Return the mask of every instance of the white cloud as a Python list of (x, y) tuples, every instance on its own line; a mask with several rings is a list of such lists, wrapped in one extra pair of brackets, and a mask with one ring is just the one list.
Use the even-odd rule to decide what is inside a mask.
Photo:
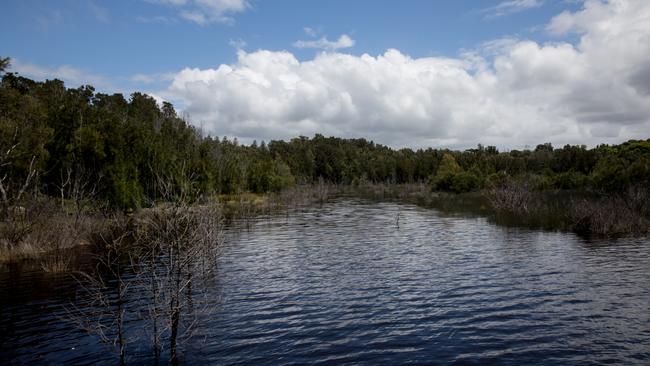
[(304, 27), (303, 29), (305, 33), (306, 34), (311, 37), (317, 37), (318, 33), (319, 32), (310, 27)]
[(197, 11), (185, 11), (180, 14), (182, 18), (196, 23), (203, 26), (209, 23), (209, 21), (205, 14), (201, 12)]
[(18, 73), (25, 76), (36, 79), (59, 79), (65, 82), (70, 87), (74, 87), (89, 84), (96, 87), (112, 89), (110, 82), (103, 76), (95, 74), (67, 65), (65, 65), (54, 68), (40, 66), (28, 63), (24, 63), (19, 60), (13, 59), (11, 63), (11, 67), (9, 71)]
[(213, 23), (219, 23), (230, 24), (234, 23), (233, 14), (243, 12), (250, 8), (250, 3), (246, 0), (147, 0), (148, 2), (158, 4), (174, 7), (179, 9), (179, 16), (184, 19), (194, 22), (202, 26)]
[(110, 78), (103, 75), (95, 74), (69, 65), (65, 65), (57, 67), (47, 67), (23, 62), (17, 59), (12, 59), (8, 72), (14, 72), (27, 77), (37, 80), (59, 79), (65, 82), (66, 87), (71, 88), (75, 88), (84, 85), (89, 85), (94, 86), (97, 92), (108, 93), (121, 93), (127, 96), (136, 91), (145, 93), (153, 97), (162, 107), (162, 101), (167, 100), (158, 94), (158, 90), (168, 84), (176, 77), (176, 73), (169, 73), (135, 74), (129, 77), (121, 78)]
[(148, 74), (138, 73), (131, 76), (129, 80), (134, 83), (145, 84), (151, 84), (165, 82), (171, 82), (174, 78), (176, 74), (174, 73), (158, 73)]
[(132, 82), (140, 83), (145, 84), (150, 84), (156, 81), (158, 79), (154, 76), (145, 74), (135, 74), (130, 78)]
[(345, 34), (342, 34), (337, 41), (331, 41), (324, 37), (317, 40), (307, 41), (301, 40), (294, 42), (293, 46), (297, 48), (310, 48), (321, 49), (330, 51), (334, 51), (340, 49), (354, 47), (355, 42), (352, 38)]
[(483, 11), (488, 18), (494, 18), (516, 13), (527, 10), (540, 7), (543, 5), (543, 0), (506, 0), (508, 1), (503, 1), (495, 6), (484, 9)]
[(160, 16), (149, 16), (151, 17), (143, 16), (137, 16), (135, 19), (137, 22), (147, 24), (169, 24), (176, 23), (177, 19), (172, 17), (162, 16), (158, 15)]
[(169, 100), (179, 101), (194, 121), (202, 121), (204, 129), (215, 135), (237, 136), (242, 140), (284, 138), (321, 133), (329, 135), (366, 137), (394, 146), (445, 146), (466, 148), (481, 143), (515, 148), (547, 141), (555, 144), (617, 142), (630, 138), (650, 138), (650, 2), (643, 0), (613, 0), (606, 3), (587, 1), (581, 11), (561, 14), (550, 22), (549, 29), (579, 33), (580, 39), (576, 45), (560, 42), (542, 44), (531, 41), (510, 39), (492, 41), (475, 52), (468, 52), (457, 58), (426, 57), (412, 58), (393, 48), (378, 56), (364, 55), (359, 56), (334, 52), (318, 54), (313, 60), (299, 61), (291, 52), (260, 50), (249, 54), (239, 49), (237, 63), (229, 65), (223, 64), (214, 69), (184, 69), (175, 75), (169, 87), (161, 95)]
[[(380, 55), (354, 55), (336, 52), (336, 47), (323, 47), (331, 51), (317, 54), (313, 59), (300, 61), (291, 52), (261, 50), (249, 53), (238, 47), (238, 61), (233, 64), (223, 64), (213, 69), (185, 69), (173, 74), (134, 74), (128, 81), (148, 85), (157, 99), (174, 101), (210, 134), (236, 136), (242, 141), (284, 139), (317, 133), (348, 137), (365, 137), (396, 147), (445, 146), (455, 148), (472, 147), (479, 143), (516, 148), (548, 141), (557, 146), (567, 143), (592, 145), (603, 142), (615, 143), (631, 138), (650, 138), (650, 2), (643, 0), (587, 0), (580, 11), (560, 13), (549, 22), (546, 30), (555, 35), (575, 34), (579, 39), (574, 45), (560, 39), (547, 43), (511, 38), (498, 39), (482, 44), (480, 48), (455, 58), (429, 57), (413, 58), (393, 48)], [(69, 66), (47, 68), (14, 60), (11, 70), (36, 79), (59, 78), (72, 86), (91, 84), (101, 89), (116, 90), (108, 84), (116, 81)]]
[(241, 39), (230, 39), (229, 41), (229, 45), (237, 50), (241, 50), (246, 48), (247, 46), (247, 42)]

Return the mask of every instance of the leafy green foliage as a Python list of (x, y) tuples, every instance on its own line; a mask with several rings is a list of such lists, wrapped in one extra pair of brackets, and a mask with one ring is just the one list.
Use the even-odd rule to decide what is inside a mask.
[(463, 170), (450, 153), (445, 153), (442, 158), (437, 170), (436, 175), (431, 177), (429, 182), (433, 190), (454, 192), (455, 193), (460, 193), (474, 191), (481, 187), (481, 181), (479, 177), (476, 173), (477, 169), (467, 172)]
[(597, 149), (601, 156), (596, 165), (593, 173), (593, 177), (595, 186), (607, 191), (617, 191), (632, 184), (637, 184), (646, 186), (650, 186), (650, 141), (629, 141), (620, 145), (610, 147), (606, 146), (602, 146)]
[[(170, 102), (160, 106), (147, 94), (133, 93), (128, 100), (122, 95), (97, 93), (90, 85), (68, 90), (60, 80), (38, 82), (10, 73), (4, 73), (0, 87), (0, 177), (6, 176), (5, 187), (19, 186), (32, 168), (38, 171), (38, 190), (44, 194), (61, 195), (64, 177), (84, 177), (87, 189), (91, 187), (97, 198), (124, 209), (147, 205), (161, 199), (158, 195), (160, 177), (166, 177), (171, 186), (166, 188), (167, 193), (192, 200), (218, 193), (227, 194), (248, 191), (259, 193), (281, 190), (295, 184), (308, 184), (322, 180), (337, 184), (429, 182), (432, 189), (459, 193), (497, 186), (511, 178), (528, 180), (532, 189), (594, 189), (608, 191), (625, 191), (630, 185), (650, 185), (650, 141), (631, 141), (615, 146), (604, 145), (591, 149), (581, 146), (554, 147), (548, 143), (538, 145), (534, 150), (499, 152), (495, 146), (481, 146), (461, 152), (436, 149), (394, 149), (363, 139), (342, 139), (318, 134), (311, 138), (302, 136), (286, 141), (259, 142), (246, 147), (233, 139), (206, 136), (178, 116)], [(7, 68), (9, 60), (0, 58), (0, 67)]]
[(586, 187), (589, 181), (589, 177), (581, 173), (574, 171), (565, 172), (559, 173), (553, 176), (552, 181), (552, 186), (557, 189), (582, 189)]

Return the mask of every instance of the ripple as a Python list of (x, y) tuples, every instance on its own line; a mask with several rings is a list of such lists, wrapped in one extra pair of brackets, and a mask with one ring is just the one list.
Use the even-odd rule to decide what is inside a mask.
[[(187, 364), (255, 365), (334, 364), (428, 364), (432, 363), (497, 364), (647, 364), (650, 360), (650, 241), (638, 238), (586, 242), (571, 234), (495, 226), (480, 218), (450, 216), (409, 205), (343, 200), (287, 216), (267, 217), (254, 223), (249, 230), (231, 229), (218, 266), (220, 278), (213, 295), (220, 300), (216, 314), (204, 318), (182, 357)], [(48, 281), (35, 274), (18, 280), (0, 277), (0, 359), (13, 363), (113, 364), (115, 359), (105, 346), (61, 320), (62, 306), (70, 298), (65, 294), (72, 285), (61, 277), (47, 295), (37, 295)], [(146, 345), (135, 343), (132, 348), (134, 364), (150, 361)], [(400, 228), (395, 227), (395, 216), (400, 211)], [(140, 326), (135, 319), (130, 326), (135, 329)]]

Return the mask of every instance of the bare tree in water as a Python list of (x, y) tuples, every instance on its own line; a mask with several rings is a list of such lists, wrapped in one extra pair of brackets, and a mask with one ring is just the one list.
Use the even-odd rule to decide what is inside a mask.
[(140, 250), (138, 257), (138, 271), (143, 289), (147, 289), (149, 302), (148, 315), (151, 326), (151, 341), (157, 357), (164, 348), (164, 343), (167, 343), (171, 360), (176, 361), (178, 357), (178, 346), (181, 340), (186, 338), (194, 329), (199, 316), (210, 311), (212, 302), (207, 293), (214, 271), (217, 251), (222, 241), (220, 208), (216, 206), (191, 207), (184, 204), (176, 204), (149, 211), (139, 224), (137, 239)]
[(75, 303), (67, 307), (68, 319), (77, 324), (79, 328), (96, 335), (105, 343), (113, 345), (117, 348), (121, 366), (126, 362), (126, 344), (136, 339), (127, 339), (124, 325), (127, 312), (128, 299), (131, 291), (133, 277), (127, 275), (134, 259), (131, 253), (131, 233), (125, 229), (128, 225), (126, 218), (117, 216), (111, 219), (111, 226), (103, 232), (96, 235), (94, 242), (97, 254), (96, 264), (92, 271), (86, 272), (79, 272), (75, 276), (81, 287)]
[[(70, 313), (80, 327), (98, 335), (105, 341), (118, 345), (121, 363), (125, 358), (125, 346), (132, 338), (126, 338), (123, 324), (126, 316), (136, 316), (127, 312), (127, 301), (132, 298), (135, 306), (146, 309), (139, 319), (149, 324), (150, 341), (157, 361), (162, 353), (168, 351), (171, 363), (178, 363), (180, 345), (197, 327), (201, 318), (215, 309), (216, 300), (208, 295), (216, 268), (216, 258), (223, 240), (222, 206), (215, 202), (204, 205), (190, 205), (191, 197), (197, 195), (189, 190), (192, 186), (191, 175), (181, 175), (186, 180), (179, 182), (179, 175), (173, 178), (157, 176), (162, 203), (152, 208), (142, 210), (126, 221), (120, 223), (124, 236), (108, 244), (98, 262), (98, 270), (94, 273), (82, 275), (82, 283), (92, 306), (74, 307)], [(109, 282), (118, 290), (115, 295), (111, 294)]]
[[(207, 296), (216, 266), (216, 257), (223, 240), (223, 231), (222, 208), (215, 202), (205, 205), (188, 205), (191, 196), (198, 196), (189, 190), (192, 185), (191, 177), (182, 173), (172, 179), (158, 176), (159, 192), (165, 203), (142, 213), (137, 224), (136, 240), (139, 249), (137, 270), (142, 284), (142, 288), (147, 290), (149, 299), (148, 316), (151, 326), (151, 341), (157, 358), (167, 343), (170, 358), (173, 363), (177, 362), (179, 344), (195, 330), (200, 316), (213, 310), (215, 301)], [(172, 183), (180, 177), (185, 180), (177, 184)]]

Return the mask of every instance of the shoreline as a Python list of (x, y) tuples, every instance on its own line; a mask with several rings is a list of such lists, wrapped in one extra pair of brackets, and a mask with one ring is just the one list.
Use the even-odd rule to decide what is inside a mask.
[[(434, 192), (425, 184), (380, 184), (365, 183), (357, 185), (297, 185), (278, 193), (258, 194), (247, 192), (236, 194), (214, 196), (206, 201), (188, 205), (189, 209), (216, 205), (226, 223), (238, 222), (247, 229), (255, 217), (286, 211), (323, 203), (333, 197), (349, 197), (383, 201), (395, 201), (409, 203), (430, 209), (480, 216), (497, 225), (529, 227), (552, 231), (572, 232), (582, 236), (615, 237), (644, 236), (650, 233), (650, 220), (632, 209), (625, 195), (600, 195), (594, 192), (561, 190), (527, 191), (522, 199), (527, 205), (498, 205), (506, 199), (498, 196), (499, 192), (485, 190), (463, 193)], [(48, 217), (36, 219), (17, 242), (9, 243), (6, 232), (22, 229), (9, 227), (17, 223), (1, 222), (4, 236), (0, 254), (0, 263), (5, 267), (18, 262), (31, 262), (41, 266), (44, 272), (65, 272), (70, 270), (75, 259), (60, 254), (78, 248), (92, 248), (93, 237), (122, 219), (126, 226), (153, 211), (173, 207), (173, 203), (161, 203), (126, 214), (115, 212), (102, 216), (94, 212), (75, 214), (59, 211), (48, 212)], [(632, 192), (641, 203), (647, 200), (645, 193)]]

